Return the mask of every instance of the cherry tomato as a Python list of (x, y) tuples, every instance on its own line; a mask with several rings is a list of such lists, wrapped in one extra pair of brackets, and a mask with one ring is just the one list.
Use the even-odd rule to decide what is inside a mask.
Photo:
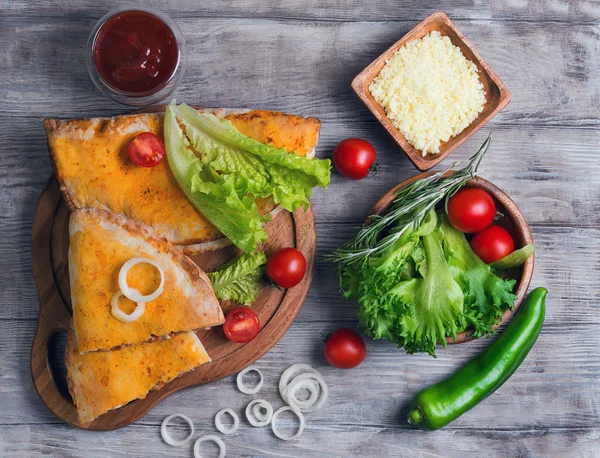
[(300, 250), (293, 248), (283, 248), (269, 257), (266, 266), (266, 271), (269, 277), (278, 285), (285, 288), (290, 288), (300, 283), (304, 276), (306, 268), (306, 261), (304, 256)]
[(366, 346), (364, 340), (355, 330), (347, 328), (342, 328), (335, 331), (325, 345), (324, 356), (328, 363), (335, 367), (345, 369), (353, 368), (357, 366), (364, 360), (366, 353)]
[(145, 167), (153, 167), (159, 164), (163, 159), (165, 155), (165, 149), (162, 140), (154, 134), (147, 132), (145, 132), (138, 135), (128, 146), (128, 154), (131, 160), (138, 165)]
[(333, 162), (337, 170), (344, 176), (356, 180), (362, 179), (368, 175), (371, 166), (374, 162), (376, 158), (376, 154), (375, 150), (371, 144), (361, 139), (355, 138), (351, 138), (341, 141), (333, 151)]
[(461, 232), (470, 233), (478, 232), (489, 226), (492, 222), (496, 213), (496, 209), (494, 201), (490, 194), (481, 189), (475, 188), (463, 188), (450, 198), (448, 205), (448, 218), (452, 225)]
[(496, 225), (492, 225), (475, 234), (471, 241), (471, 246), (474, 252), (486, 263), (491, 263), (501, 259), (515, 251), (514, 242), (510, 234), (503, 227)]
[(227, 316), (223, 328), (226, 337), (231, 341), (237, 343), (245, 343), (254, 339), (258, 334), (260, 330), (260, 323), (257, 314), (249, 308), (240, 307), (233, 309)]

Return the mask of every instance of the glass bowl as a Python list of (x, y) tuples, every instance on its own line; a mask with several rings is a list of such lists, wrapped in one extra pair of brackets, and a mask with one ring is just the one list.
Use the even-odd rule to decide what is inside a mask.
[[(170, 96), (177, 87), (184, 75), (187, 63), (185, 39), (177, 24), (167, 15), (155, 9), (133, 5), (128, 5), (111, 11), (102, 17), (96, 24), (90, 34), (87, 42), (86, 61), (89, 76), (96, 87), (106, 96), (122, 104), (138, 108), (154, 105)], [(155, 88), (144, 92), (126, 92), (115, 87), (105, 80), (97, 69), (94, 58), (95, 43), (101, 29), (110, 19), (119, 14), (133, 11), (146, 13), (154, 16), (166, 24), (173, 34), (176, 41), (178, 54), (175, 66), (169, 77)]]

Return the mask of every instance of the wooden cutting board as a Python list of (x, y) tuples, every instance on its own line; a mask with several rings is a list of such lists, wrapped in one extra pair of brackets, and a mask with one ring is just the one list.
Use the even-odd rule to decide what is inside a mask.
[[(143, 416), (159, 402), (182, 388), (203, 384), (229, 376), (250, 365), (273, 347), (291, 325), (298, 313), (308, 292), (313, 276), (316, 251), (316, 233), (314, 216), (311, 207), (306, 211), (299, 209), (292, 213), (283, 210), (273, 212), (273, 219), (265, 225), (269, 240), (264, 249), (267, 255), (284, 247), (296, 247), (302, 251), (307, 261), (307, 270), (304, 278), (300, 284), (288, 290), (280, 290), (273, 286), (264, 286), (252, 307), (258, 314), (261, 324), (261, 332), (254, 340), (246, 344), (235, 344), (226, 339), (220, 326), (207, 331), (199, 331), (198, 335), (213, 361), (168, 383), (158, 390), (150, 392), (145, 399), (134, 401), (119, 409), (107, 413), (84, 425), (78, 422), (75, 408), (67, 393), (61, 394), (48, 359), (50, 342), (55, 334), (66, 331), (71, 317), (71, 305), (67, 255), (69, 243), (68, 233), (69, 209), (63, 200), (57, 180), (52, 176), (41, 195), (36, 212), (32, 232), (32, 258), (34, 278), (37, 285), (40, 301), (39, 321), (31, 352), (31, 370), (36, 389), (42, 400), (55, 415), (71, 425), (90, 430), (110, 430), (129, 425)], [(211, 270), (229, 260), (234, 254), (235, 247), (228, 247), (191, 257), (203, 270)], [(221, 303), (225, 314), (236, 305), (229, 303)]]

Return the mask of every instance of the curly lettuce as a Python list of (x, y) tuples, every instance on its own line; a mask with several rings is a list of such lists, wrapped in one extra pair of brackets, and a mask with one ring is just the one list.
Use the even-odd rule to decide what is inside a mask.
[(259, 212), (253, 199), (271, 196), (275, 202), (291, 212), (300, 207), (307, 208), (313, 187), (318, 186), (325, 188), (329, 185), (331, 164), (329, 160), (308, 159), (259, 142), (240, 133), (229, 120), (219, 118), (209, 113), (200, 113), (185, 104), (178, 105), (172, 104), (167, 107), (165, 118), (165, 144), (169, 165), (179, 185), (196, 208), (229, 239), (243, 251), (255, 251), (259, 243), (266, 240), (266, 233), (262, 225), (266, 220)]
[(421, 227), (410, 227), (394, 245), (379, 256), (370, 258), (363, 263), (346, 266), (342, 272), (342, 291), (346, 297), (356, 299), (360, 305), (357, 311), (360, 325), (369, 336), (390, 341), (405, 349), (409, 353), (426, 352), (435, 357), (436, 344), (440, 343), (445, 347), (447, 338), (454, 338), (469, 326), (473, 326), (476, 338), (491, 331), (506, 309), (513, 306), (515, 297), (512, 293), (515, 281), (501, 279), (474, 253), (464, 235), (450, 225), (445, 215), (438, 216), (431, 210)]
[[(423, 253), (424, 275), (397, 282), (393, 287), (379, 297), (364, 292), (359, 301), (361, 305), (358, 312), (360, 323), (366, 333), (375, 338), (383, 338), (404, 347), (407, 353), (426, 352), (435, 357), (435, 347), (439, 341), (446, 347), (446, 337), (455, 337), (466, 325), (463, 313), (463, 292), (453, 277), (445, 259), (441, 241), (441, 233), (439, 226), (434, 232), (423, 236), (417, 242)], [(363, 288), (368, 286), (363, 283)]]
[(512, 293), (516, 280), (501, 279), (493, 273), (491, 268), (474, 253), (464, 235), (450, 224), (447, 218), (444, 214), (441, 218), (441, 227), (444, 234), (444, 250), (450, 270), (465, 294), (465, 316), (468, 323), (474, 327), (476, 337), (489, 333), (499, 320), (506, 309), (513, 307), (516, 296)]
[(366, 296), (373, 296), (378, 297), (383, 294), (396, 284), (399, 279), (408, 279), (413, 278), (416, 266), (414, 256), (415, 250), (419, 249), (418, 245), (419, 237), (430, 234), (435, 230), (437, 223), (437, 216), (434, 211), (430, 211), (422, 226), (414, 228), (414, 225), (399, 238), (394, 244), (377, 256), (370, 257), (367, 261), (346, 266), (341, 272), (341, 282), (340, 289), (344, 297), (357, 299), (362, 296), (364, 300), (368, 300)]
[(262, 283), (261, 278), (263, 274), (263, 265), (267, 262), (266, 255), (260, 251), (255, 253), (245, 253), (238, 257), (221, 266), (216, 270), (207, 274), (212, 283), (216, 297), (220, 300), (230, 300), (242, 305), (249, 306), (256, 300)]

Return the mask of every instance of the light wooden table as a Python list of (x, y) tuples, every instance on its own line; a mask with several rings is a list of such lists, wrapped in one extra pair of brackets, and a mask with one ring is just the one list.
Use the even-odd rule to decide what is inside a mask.
[[(179, 101), (212, 107), (260, 107), (319, 117), (323, 123), (318, 155), (326, 158), (339, 140), (353, 135), (372, 141), (378, 152), (379, 173), (357, 183), (334, 174), (329, 190), (316, 190), (313, 201), (318, 227), (318, 266), (310, 294), (299, 316), (284, 338), (256, 364), (267, 377), (261, 396), (280, 406), (276, 385), (280, 374), (290, 363), (309, 362), (319, 367), (330, 385), (330, 400), (323, 411), (307, 416), (307, 429), (299, 441), (287, 443), (275, 439), (268, 429), (254, 429), (244, 422), (237, 435), (225, 438), (230, 456), (333, 457), (600, 456), (600, 4), (592, 0), (554, 1), (438, 2), (281, 0), (195, 1), (151, 1), (174, 18), (185, 34), (189, 49), (189, 70), (176, 96)], [(538, 251), (533, 286), (547, 286), (551, 293), (546, 322), (538, 343), (510, 381), (483, 403), (440, 432), (426, 433), (410, 428), (402, 415), (411, 396), (424, 386), (441, 379), (489, 344), (485, 339), (440, 350), (436, 360), (424, 355), (407, 355), (385, 342), (367, 340), (368, 358), (357, 370), (343, 371), (328, 367), (323, 360), (320, 333), (356, 324), (353, 304), (341, 301), (331, 266), (322, 257), (350, 237), (381, 193), (417, 172), (350, 90), (350, 80), (377, 55), (435, 9), (445, 10), (512, 92), (512, 103), (488, 125), (494, 129), (493, 145), (484, 162), (484, 175), (511, 195), (530, 221)], [(115, 432), (97, 433), (78, 430), (59, 422), (38, 399), (29, 376), (29, 350), (37, 320), (38, 300), (31, 272), (30, 245), (32, 219), (37, 199), (51, 171), (42, 124), (42, 118), (112, 115), (128, 111), (100, 95), (89, 80), (84, 63), (85, 42), (94, 22), (119, 1), (3, 0), (0, 7), (0, 359), (0, 457), (67, 456), (191, 456), (191, 444), (177, 449), (162, 443), (158, 426), (168, 414), (181, 411), (193, 419), (199, 433), (214, 433), (213, 416), (221, 408), (230, 406), (240, 413), (250, 398), (238, 392), (232, 378), (175, 394), (135, 424)], [(489, 132), (484, 128), (441, 165), (470, 157)]]

